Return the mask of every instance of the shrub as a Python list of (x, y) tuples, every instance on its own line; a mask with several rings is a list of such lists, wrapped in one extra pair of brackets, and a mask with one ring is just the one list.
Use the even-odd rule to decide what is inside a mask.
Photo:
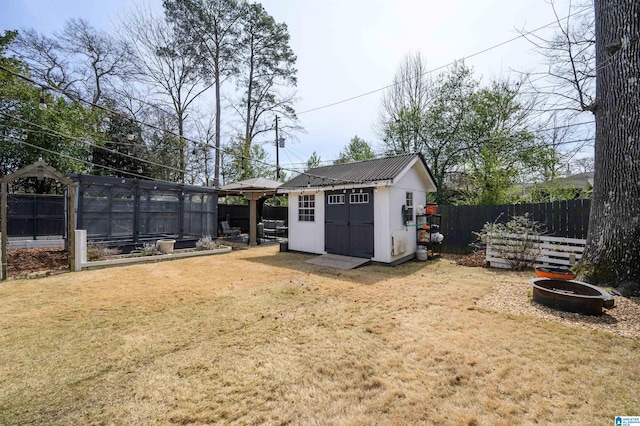
[(94, 245), (92, 244), (87, 247), (87, 261), (93, 261), (104, 260), (119, 254), (119, 250), (116, 248), (106, 247), (108, 246)]
[(211, 250), (220, 248), (220, 244), (214, 239), (210, 236), (205, 236), (197, 241), (196, 244), (196, 249), (201, 250)]
[(498, 252), (510, 266), (513, 270), (521, 270), (532, 267), (536, 257), (540, 252), (540, 247), (538, 243), (538, 237), (543, 234), (543, 225), (530, 218), (528, 212), (523, 215), (515, 216), (506, 223), (501, 223), (497, 222), (500, 216), (493, 223), (489, 222), (485, 224), (480, 232), (473, 232), (481, 242), (486, 243), (492, 242), (492, 249)]
[(158, 247), (157, 242), (150, 242), (148, 243), (144, 243), (143, 247), (141, 251), (143, 256), (150, 256), (157, 255), (161, 254), (161, 253)]

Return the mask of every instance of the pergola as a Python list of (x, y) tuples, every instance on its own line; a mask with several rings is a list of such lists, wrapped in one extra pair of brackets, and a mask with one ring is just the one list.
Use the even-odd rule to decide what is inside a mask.
[(269, 179), (259, 177), (257, 178), (252, 178), (222, 186), (219, 192), (219, 196), (234, 195), (240, 195), (249, 200), (250, 214), (250, 234), (249, 245), (257, 245), (257, 207), (256, 202), (263, 197), (270, 197), (275, 195), (281, 182), (274, 181)]
[(8, 188), (9, 184), (16, 179), (30, 177), (34, 177), (40, 180), (46, 178), (50, 178), (60, 182), (68, 187), (66, 196), (67, 202), (67, 243), (69, 265), (72, 272), (75, 270), (75, 224), (74, 216), (75, 212), (75, 192), (76, 184), (66, 176), (47, 164), (43, 161), (36, 161), (36, 162), (4, 177), (0, 178), (1, 191), (0, 208), (1, 223), (0, 228), (1, 240), (0, 245), (1, 271), (0, 280), (7, 280), (7, 252), (6, 252), (8, 237), (7, 230)]

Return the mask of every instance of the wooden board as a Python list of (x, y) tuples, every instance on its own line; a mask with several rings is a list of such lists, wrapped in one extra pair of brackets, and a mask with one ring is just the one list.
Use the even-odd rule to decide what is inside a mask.
[[(580, 239), (558, 237), (542, 236), (534, 238), (536, 246), (531, 252), (531, 256), (524, 256), (529, 260), (533, 260), (533, 266), (543, 266), (562, 267), (573, 266), (582, 256), (586, 240)], [(509, 247), (509, 241), (514, 242), (520, 238), (519, 236), (514, 234), (492, 241), (487, 245), (486, 260), (490, 263), (491, 267), (504, 268), (510, 268), (510, 265), (499, 250), (500, 246)]]

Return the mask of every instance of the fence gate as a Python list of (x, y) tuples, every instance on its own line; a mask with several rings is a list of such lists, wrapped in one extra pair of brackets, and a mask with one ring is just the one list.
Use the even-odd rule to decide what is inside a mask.
[(8, 185), (16, 179), (32, 177), (40, 180), (46, 178), (53, 179), (65, 185), (66, 185), (67, 214), (66, 231), (68, 259), (70, 270), (75, 272), (75, 222), (74, 218), (75, 204), (75, 183), (64, 175), (43, 161), (38, 161), (0, 179), (1, 192), (0, 207), (1, 222), (0, 229), (1, 236), (0, 247), (1, 269), (0, 280), (7, 280), (7, 255), (6, 251), (8, 238), (7, 231), (7, 227), (8, 219), (7, 215), (8, 199)]

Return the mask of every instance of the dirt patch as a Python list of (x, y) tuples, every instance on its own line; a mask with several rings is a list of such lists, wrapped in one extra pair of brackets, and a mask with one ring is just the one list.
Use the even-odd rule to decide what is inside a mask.
[[(67, 253), (64, 249), (41, 248), (32, 248), (30, 249), (16, 249), (7, 251), (7, 260), (8, 264), (7, 269), (8, 276), (12, 278), (33, 278), (57, 272), (68, 270), (69, 266)], [(225, 245), (231, 246), (233, 250), (243, 250), (249, 248), (247, 244), (224, 241), (220, 241)], [(88, 260), (101, 260), (115, 258), (117, 253), (111, 253), (108, 255)]]
[(445, 255), (445, 258), (455, 262), (457, 264), (462, 266), (479, 267), (487, 267), (488, 265), (486, 261), (486, 252), (483, 250), (467, 255), (450, 255), (452, 254)]
[(68, 259), (67, 252), (62, 249), (38, 248), (30, 249), (19, 249), (7, 251), (7, 274), (11, 277), (24, 277), (32, 275), (39, 275), (62, 270), (68, 269)]

